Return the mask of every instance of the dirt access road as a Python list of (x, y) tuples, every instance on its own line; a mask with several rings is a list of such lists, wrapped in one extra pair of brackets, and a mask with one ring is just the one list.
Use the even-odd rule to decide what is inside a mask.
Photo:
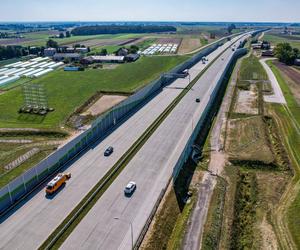
[(230, 82), (214, 124), (212, 130), (210, 139), (211, 151), (210, 160), (208, 170), (204, 175), (199, 187), (198, 193), (197, 202), (189, 220), (188, 226), (183, 243), (183, 249), (188, 250), (199, 250), (201, 246), (203, 230), (205, 224), (210, 202), (216, 183), (224, 168), (228, 157), (224, 151), (225, 141), (221, 133), (226, 129), (227, 117), (234, 91), (234, 86), (236, 85), (238, 73), (241, 63), (241, 61), (239, 60), (232, 75), (232, 78)]

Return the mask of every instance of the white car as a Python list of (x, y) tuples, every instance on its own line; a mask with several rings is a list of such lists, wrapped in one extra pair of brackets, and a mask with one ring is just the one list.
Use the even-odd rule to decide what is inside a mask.
[(127, 185), (124, 190), (124, 194), (126, 195), (130, 195), (133, 194), (134, 190), (135, 192), (136, 187), (136, 183), (132, 181), (130, 181)]

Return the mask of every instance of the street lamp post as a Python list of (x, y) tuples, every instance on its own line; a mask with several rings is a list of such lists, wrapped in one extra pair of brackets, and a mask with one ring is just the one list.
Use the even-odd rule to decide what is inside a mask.
[(132, 222), (129, 222), (129, 223), (123, 220), (118, 217), (114, 217), (115, 220), (119, 220), (124, 222), (130, 224), (131, 234), (131, 249), (133, 250), (134, 249), (133, 238), (133, 227)]

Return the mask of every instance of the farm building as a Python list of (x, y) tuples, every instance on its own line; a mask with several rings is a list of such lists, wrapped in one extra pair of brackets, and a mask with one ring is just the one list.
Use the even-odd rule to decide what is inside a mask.
[(82, 53), (88, 53), (88, 48), (75, 48), (75, 52)]
[(56, 49), (54, 48), (46, 48), (44, 51), (44, 56), (48, 57), (52, 57), (56, 52)]
[(262, 51), (262, 56), (268, 56), (273, 57), (274, 55), (274, 54), (273, 50), (265, 50), (267, 51)]
[(261, 49), (262, 43), (253, 43), (255, 44), (251, 44), (251, 47), (254, 49)]
[(79, 61), (81, 59), (81, 55), (77, 53), (57, 53), (53, 56), (53, 60), (58, 61), (62, 61), (66, 59), (73, 61)]
[(129, 55), (125, 56), (125, 60), (128, 62), (133, 62), (139, 59), (140, 55), (138, 54), (127, 54)]
[(128, 54), (128, 50), (124, 48), (120, 48), (116, 53), (117, 56), (127, 56)]
[(66, 53), (75, 53), (75, 48), (71, 47), (67, 47), (69, 48), (66, 48)]
[(124, 56), (120, 56), (108, 55), (106, 56), (91, 56), (83, 58), (81, 61), (83, 64), (100, 63), (123, 63), (125, 61), (125, 57)]

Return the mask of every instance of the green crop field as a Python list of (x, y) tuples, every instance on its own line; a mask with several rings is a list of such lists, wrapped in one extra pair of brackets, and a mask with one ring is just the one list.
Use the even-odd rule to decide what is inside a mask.
[(118, 49), (123, 47), (124, 46), (112, 45), (108, 45), (106, 46), (96, 47), (91, 49), (91, 53), (88, 54), (99, 53), (100, 53), (102, 49), (106, 49), (109, 55), (110, 54), (111, 54), (118, 50)]
[(97, 91), (119, 91), (131, 93), (158, 77), (163, 72), (167, 71), (187, 59), (189, 57), (183, 56), (173, 56), (157, 57), (144, 57), (133, 63), (123, 64), (114, 69), (91, 69), (81, 72), (65, 72), (62, 70), (58, 70), (38, 79), (31, 81), (34, 83), (40, 83), (44, 84), (48, 96), (49, 106), (55, 108), (54, 112), (49, 114), (45, 117), (35, 115), (21, 114), (17, 112), (23, 101), (22, 93), (20, 87), (15, 88), (0, 95), (0, 127), (23, 127), (50, 128), (62, 126), (69, 115), (75, 110), (75, 108), (81, 105)]
[[(59, 38), (50, 38), (53, 40), (57, 41), (59, 45), (64, 45), (66, 44), (80, 42), (93, 39), (127, 39), (131, 38), (140, 37), (143, 35), (141, 34), (117, 34), (109, 35), (111, 34), (106, 34), (104, 35), (98, 35), (78, 36), (73, 36), (66, 38), (61, 39)], [(41, 33), (36, 32), (32, 33), (25, 33), (24, 36), (27, 39), (33, 39), (28, 41), (25, 40), (21, 45), (26, 46), (45, 46), (47, 41), (51, 35), (46, 33)]]
[(291, 46), (296, 48), (300, 49), (300, 41), (298, 40), (287, 39), (282, 37), (271, 34), (268, 34), (268, 33), (264, 35), (263, 39), (268, 41), (271, 42), (272, 45), (277, 45), (278, 43), (282, 43), (287, 42), (291, 44)]

